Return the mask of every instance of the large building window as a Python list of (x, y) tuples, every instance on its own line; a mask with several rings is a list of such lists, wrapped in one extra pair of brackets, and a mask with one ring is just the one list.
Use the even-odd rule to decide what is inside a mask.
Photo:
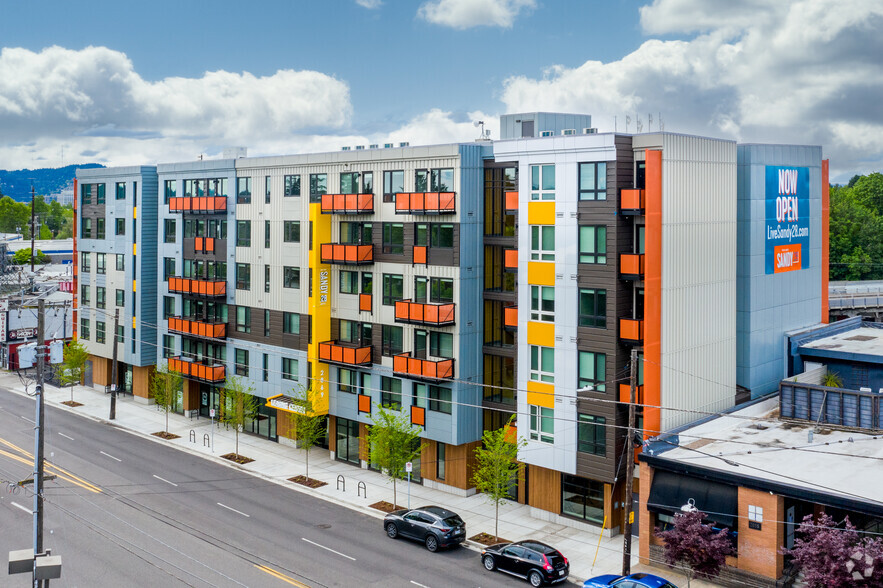
[(247, 204), (251, 203), (252, 191), (252, 178), (249, 177), (245, 178), (237, 178), (237, 204)]
[(578, 326), (597, 327), (606, 328), (606, 290), (600, 289), (591, 289), (581, 288), (579, 291)]
[(251, 221), (247, 220), (236, 220), (236, 243), (237, 247), (251, 247)]
[(236, 289), (243, 290), (250, 290), (250, 273), (251, 265), (248, 263), (236, 263)]
[(168, 281), (169, 277), (174, 277), (176, 274), (176, 262), (175, 258), (163, 258), (163, 272), (164, 280)]
[(354, 394), (358, 392), (358, 372), (354, 370), (343, 368), (339, 368), (338, 373), (338, 390), (341, 392)]
[(382, 325), (382, 338), (381, 353), (385, 356), (392, 356), (403, 352), (403, 328), (398, 326), (388, 325)]
[(301, 238), (300, 221), (284, 221), (283, 226), (283, 241), (286, 243), (300, 243)]
[(359, 191), (359, 172), (344, 172), (340, 174), (340, 194), (357, 194)]
[(164, 203), (169, 204), (171, 198), (176, 197), (176, 180), (164, 180)]
[(578, 388), (584, 388), (592, 386), (595, 391), (602, 392), (606, 391), (606, 354), (585, 351), (578, 351)]
[(90, 290), (88, 284), (81, 284), (80, 289), (80, 294), (79, 307), (88, 307), (91, 305), (90, 298)]
[(383, 202), (393, 202), (395, 199), (395, 194), (404, 192), (404, 171), (383, 171)]
[(516, 401), (516, 387), (515, 359), (511, 357), (484, 354), (483, 393), (484, 401), (514, 405)]
[(77, 338), (87, 340), (90, 338), (90, 320), (87, 318), (80, 318), (80, 327)]
[(249, 372), (249, 351), (247, 350), (237, 348), (235, 351), (235, 374), (238, 375), (247, 377)]
[(554, 375), (555, 373), (554, 348), (534, 345), (530, 345), (530, 379), (536, 381), (554, 383), (555, 379)]
[(95, 339), (96, 343), (105, 343), (106, 339), (106, 323), (102, 321), (96, 321), (96, 335)]
[(421, 223), (416, 225), (415, 230), (415, 245), (420, 246), (430, 246), (434, 248), (446, 248), (451, 249), (454, 245), (454, 228), (453, 224), (445, 223)]
[(297, 380), (298, 378), (299, 367), (298, 360), (290, 358), (282, 358), (282, 379), (287, 380)]
[(125, 307), (125, 289), (115, 289), (115, 306), (120, 307)]
[(283, 287), (287, 288), (300, 289), (300, 267), (295, 267), (283, 266)]
[(415, 175), (415, 192), (448, 192), (453, 191), (454, 178), (454, 172), (453, 168), (445, 168), (428, 170), (424, 169), (416, 170)]
[(106, 235), (105, 232), (105, 218), (96, 218), (96, 239), (104, 239)]
[(403, 286), (403, 276), (398, 274), (383, 274), (383, 282), (382, 286), (383, 290), (382, 295), (382, 305), (394, 305), (395, 301), (404, 299)]
[(598, 163), (579, 163), (579, 200), (606, 200), (606, 162), (600, 162)]
[(400, 255), (404, 253), (404, 225), (401, 223), (383, 223), (382, 252), (386, 254), (396, 254)]
[(125, 218), (115, 218), (115, 235), (125, 235)]
[(100, 309), (106, 309), (106, 288), (101, 286), (96, 286), (96, 307)]
[(176, 243), (176, 219), (164, 219), (164, 243)]
[(90, 239), (92, 234), (92, 218), (82, 218), (81, 227), (81, 239)]
[(555, 165), (545, 164), (547, 165), (534, 165), (530, 166), (531, 176), (531, 200), (555, 200)]
[(175, 340), (174, 336), (170, 335), (163, 335), (163, 358), (169, 358), (175, 356)]
[(84, 251), (81, 254), (81, 272), (86, 273), (91, 273), (91, 253)]
[(163, 318), (166, 319), (175, 316), (175, 300), (176, 300), (174, 296), (163, 296)]
[(300, 314), (296, 313), (288, 312), (283, 311), (283, 334), (300, 334)]
[(284, 175), (284, 197), (301, 196), (301, 188), (300, 175)]
[(237, 332), (247, 333), (251, 333), (251, 308), (246, 306), (236, 306), (236, 319), (235, 328)]
[(578, 416), (578, 442), (577, 447), (578, 451), (595, 455), (606, 456), (606, 419), (599, 416), (579, 413)]
[(430, 345), (429, 350), (429, 354), (434, 357), (445, 358), (449, 358), (453, 357), (453, 334), (434, 331), (429, 333), (429, 339)]
[(358, 294), (358, 272), (352, 271), (341, 270), (339, 274), (339, 292), (342, 294)]
[(428, 407), (430, 411), (438, 412), (446, 414), (452, 414), (452, 392), (450, 388), (446, 388), (433, 385), (428, 385)]
[(115, 196), (116, 200), (125, 200), (126, 196), (126, 186), (125, 182), (117, 182), (116, 185), (116, 194)]
[(321, 202), (321, 196), (328, 193), (327, 186), (327, 173), (318, 173), (316, 174), (310, 174), (309, 178), (310, 202), (313, 203), (317, 203)]
[(96, 253), (96, 273), (101, 275), (106, 274), (106, 253)]
[(555, 314), (555, 288), (547, 286), (539, 286), (531, 285), (531, 321), (539, 321), (554, 322)]
[(579, 263), (600, 264), (606, 264), (607, 260), (606, 255), (606, 226), (579, 226)]
[(117, 271), (125, 271), (125, 254), (116, 254), (115, 266)]
[(402, 380), (388, 377), (381, 377), (381, 406), (385, 408), (391, 408), (395, 410), (401, 410), (402, 398)]
[(562, 514), (602, 525), (604, 518), (604, 483), (566, 474), (562, 478)]
[(531, 244), (530, 259), (533, 261), (555, 261), (555, 225), (530, 225), (531, 233)]
[(554, 443), (554, 409), (533, 405), (529, 405), (530, 413), (529, 434), (531, 440), (547, 443)]

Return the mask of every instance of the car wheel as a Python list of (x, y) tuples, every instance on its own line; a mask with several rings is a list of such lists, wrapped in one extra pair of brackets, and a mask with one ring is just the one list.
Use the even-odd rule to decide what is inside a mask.
[(397, 526), (393, 523), (388, 523), (386, 526), (386, 532), (389, 538), (395, 539), (398, 535), (398, 531)]
[(529, 576), (529, 581), (532, 586), (536, 588), (540, 587), (543, 583), (543, 579), (541, 574), (537, 570), (532, 570)]
[(485, 555), (482, 560), (484, 567), (487, 571), (493, 571), (495, 568), (495, 562), (493, 556), (489, 555)]
[(425, 545), (428, 551), (432, 552), (436, 552), (438, 549), (438, 542), (437, 538), (433, 535), (428, 535), (425, 540)]

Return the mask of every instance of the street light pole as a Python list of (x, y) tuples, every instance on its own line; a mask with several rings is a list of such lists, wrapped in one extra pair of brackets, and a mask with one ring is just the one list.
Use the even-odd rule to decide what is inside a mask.
[(117, 335), (119, 323), (119, 308), (116, 308), (114, 318), (114, 329), (112, 335), (112, 342), (113, 346), (112, 353), (112, 366), (111, 389), (111, 396), (109, 420), (115, 420), (116, 412), (117, 380), (117, 367), (118, 345), (118, 340)]
[(31, 272), (34, 273), (34, 256), (35, 234), (35, 189), (32, 181), (31, 192), (32, 199), (31, 204), (31, 265)]
[(632, 348), (630, 366), (630, 389), (629, 416), (626, 443), (627, 457), (626, 482), (625, 496), (626, 514), (624, 525), (624, 537), (622, 575), (627, 577), (630, 573), (633, 514), (633, 490), (634, 460), (634, 443), (633, 439), (635, 432), (636, 408), (637, 348)]
[(42, 298), (38, 300), (38, 312), (36, 362), (36, 429), (34, 458), (35, 462), (34, 477), (34, 511), (33, 515), (34, 553), (33, 585), (37, 588), (41, 587), (41, 581), (37, 579), (37, 557), (43, 552), (43, 484), (44, 462), (44, 372), (45, 350), (44, 325), (45, 317), (45, 302)]

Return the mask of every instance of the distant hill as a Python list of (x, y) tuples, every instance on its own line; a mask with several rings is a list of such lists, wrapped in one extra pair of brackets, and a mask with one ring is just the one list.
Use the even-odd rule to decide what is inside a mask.
[(0, 193), (21, 202), (30, 201), (31, 193), (31, 178), (37, 194), (47, 195), (59, 192), (64, 188), (72, 184), (77, 169), (101, 168), (106, 166), (94, 163), (71, 165), (60, 168), (27, 169), (10, 171), (0, 169)]

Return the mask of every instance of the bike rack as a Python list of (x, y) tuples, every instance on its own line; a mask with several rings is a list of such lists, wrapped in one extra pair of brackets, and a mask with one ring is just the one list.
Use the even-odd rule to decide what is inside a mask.
[(357, 488), (357, 493), (358, 497), (362, 497), (362, 492), (364, 492), (364, 498), (367, 498), (367, 490), (366, 485), (364, 481), (359, 481)]
[(343, 490), (345, 493), (345, 479), (343, 475), (342, 474), (337, 476), (337, 490), (341, 490), (341, 486), (343, 486)]
[(210, 445), (210, 438), (208, 433), (205, 433), (203, 439), (204, 447)]
[(189, 433), (189, 441), (195, 443), (196, 441), (196, 435), (195, 430), (191, 429)]

